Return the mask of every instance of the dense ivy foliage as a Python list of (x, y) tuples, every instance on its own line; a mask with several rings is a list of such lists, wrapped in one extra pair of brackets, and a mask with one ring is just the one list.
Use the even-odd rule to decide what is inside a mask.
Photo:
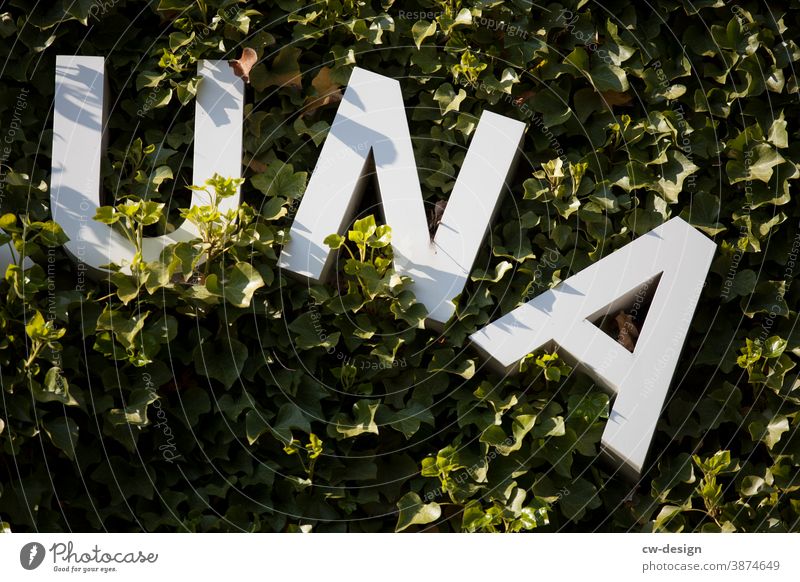
[[(545, 6), (523, 0), (407, 1), (68, 0), (0, 2), (0, 242), (12, 244), (16, 260), (0, 284), (0, 522), (8, 530), (213, 531), (797, 531), (800, 515), (800, 383), (797, 376), (800, 212), (794, 193), (800, 171), (798, 76), (800, 17), (797, 1), (566, 1)], [(311, 287), (280, 272), (276, 261), (353, 65), (401, 80), (427, 206), (448, 198), (480, 113), (486, 109), (527, 122), (522, 158), (453, 317), (442, 334), (425, 326), (425, 311), (391, 266), (391, 225), (382, 226), (374, 192), (368, 192), (358, 221), (327, 242), (340, 256), (337, 281)], [(715, 240), (718, 248), (641, 481), (628, 481), (597, 455), (609, 408), (608, 396), (556, 354), (531, 354), (512, 378), (494, 374), (468, 345), (467, 335), (668, 219), (679, 215)], [(96, 283), (66, 256), (62, 231), (50, 221), (49, 183), (55, 56), (61, 54), (105, 55), (112, 98), (103, 206), (96, 218), (124, 231), (134, 243), (186, 218), (199, 226), (203, 238), (169, 249), (160, 262), (141, 261)], [(243, 204), (237, 213), (219, 213), (213, 201), (232, 194), (237, 183), (222, 176), (205, 185), (210, 205), (188, 210), (197, 59), (237, 59), (246, 46), (259, 55), (245, 95)]]

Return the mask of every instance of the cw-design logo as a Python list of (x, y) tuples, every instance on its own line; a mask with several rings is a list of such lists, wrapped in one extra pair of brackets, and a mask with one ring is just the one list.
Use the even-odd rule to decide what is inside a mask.
[[(487, 111), (481, 115), (451, 195), (433, 237), (429, 232), (406, 113), (398, 81), (355, 67), (290, 230), (290, 241), (281, 252), (279, 267), (317, 283), (330, 276), (334, 260), (323, 239), (335, 232), (343, 235), (356, 210), (366, 178), (373, 174), (385, 217), (393, 230), (392, 245), (396, 271), (412, 278), (416, 297), (428, 310), (428, 324), (441, 328), (455, 312), (455, 300), (462, 292), (510, 174), (525, 132), (524, 123)], [(673, 218), (470, 336), (471, 342), (497, 369), (508, 374), (518, 371), (517, 363), (529, 353), (543, 347), (556, 347), (616, 398), (601, 443), (604, 452), (623, 471), (635, 477), (640, 474), (716, 247), (713, 242), (679, 218)], [(129, 265), (135, 251), (133, 245), (113, 229), (92, 219), (100, 203), (100, 169), (106, 120), (105, 62), (102, 57), (58, 56), (56, 70), (51, 196), (52, 215), (68, 235), (67, 251), (98, 272), (109, 263)], [(225, 61), (200, 61), (198, 74), (202, 79), (196, 101), (193, 183), (202, 184), (215, 173), (237, 179), (241, 173), (244, 86)], [(633, 348), (626, 347), (604, 333), (601, 325), (631, 303), (647, 313)], [(169, 234), (144, 240), (144, 260), (155, 260), (167, 245), (198, 237), (188, 221)], [(222, 212), (239, 206), (239, 194), (221, 202)], [(204, 204), (196, 192), (191, 205)]]
[(46, 551), (43, 545), (37, 542), (30, 542), (23, 546), (20, 552), (20, 563), (23, 568), (27, 570), (33, 570), (39, 567), (42, 563), (46, 555)]

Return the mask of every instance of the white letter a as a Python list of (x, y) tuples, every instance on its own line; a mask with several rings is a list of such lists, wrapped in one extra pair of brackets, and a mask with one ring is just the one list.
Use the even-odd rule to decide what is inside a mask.
[[(472, 335), (473, 344), (502, 370), (511, 373), (525, 355), (543, 347), (558, 345), (561, 352), (577, 363), (616, 398), (601, 443), (604, 451), (629, 475), (637, 476), (641, 473), (654, 431), (716, 247), (714, 243), (680, 218), (673, 218)], [(599, 320), (637, 302), (637, 296), (644, 298), (656, 287), (633, 353), (595, 326)]]

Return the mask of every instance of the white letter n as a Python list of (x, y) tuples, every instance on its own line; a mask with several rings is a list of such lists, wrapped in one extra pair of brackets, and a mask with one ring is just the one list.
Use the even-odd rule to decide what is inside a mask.
[(392, 245), (396, 272), (413, 278), (416, 299), (428, 309), (430, 321), (445, 323), (454, 312), (453, 299), (461, 293), (490, 222), (520, 144), (525, 126), (520, 122), (489, 112), (483, 112), (434, 239), (430, 237), (402, 95), (398, 81), (355, 67), (290, 232), (290, 241), (281, 253), (280, 266), (315, 281), (326, 279), (333, 264), (333, 255), (322, 241), (332, 233), (343, 234), (355, 210), (369, 170), (370, 152), (374, 161), (378, 190), (386, 221), (392, 228)]

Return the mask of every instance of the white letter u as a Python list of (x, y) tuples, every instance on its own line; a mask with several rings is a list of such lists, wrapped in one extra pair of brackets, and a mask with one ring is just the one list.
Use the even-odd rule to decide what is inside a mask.
[[(131, 243), (110, 227), (93, 219), (100, 202), (101, 185), (100, 168), (104, 145), (106, 113), (105, 62), (104, 57), (58, 56), (56, 64), (51, 191), (51, 209), (53, 220), (59, 223), (69, 238), (66, 249), (76, 259), (95, 269), (108, 264), (129, 265), (135, 251)], [(243, 106), (243, 84), (226, 62), (205, 60), (198, 63), (198, 73), (201, 78), (196, 99), (193, 168), (193, 184), (202, 184), (216, 173), (226, 177), (240, 178), (241, 168)], [(157, 259), (163, 249), (170, 244), (195, 238), (198, 232), (192, 224), (186, 222), (169, 234), (144, 239), (143, 260), (150, 261)], [(224, 211), (239, 207), (240, 195), (220, 201), (220, 209)], [(208, 204), (201, 193), (193, 192), (192, 205)]]

